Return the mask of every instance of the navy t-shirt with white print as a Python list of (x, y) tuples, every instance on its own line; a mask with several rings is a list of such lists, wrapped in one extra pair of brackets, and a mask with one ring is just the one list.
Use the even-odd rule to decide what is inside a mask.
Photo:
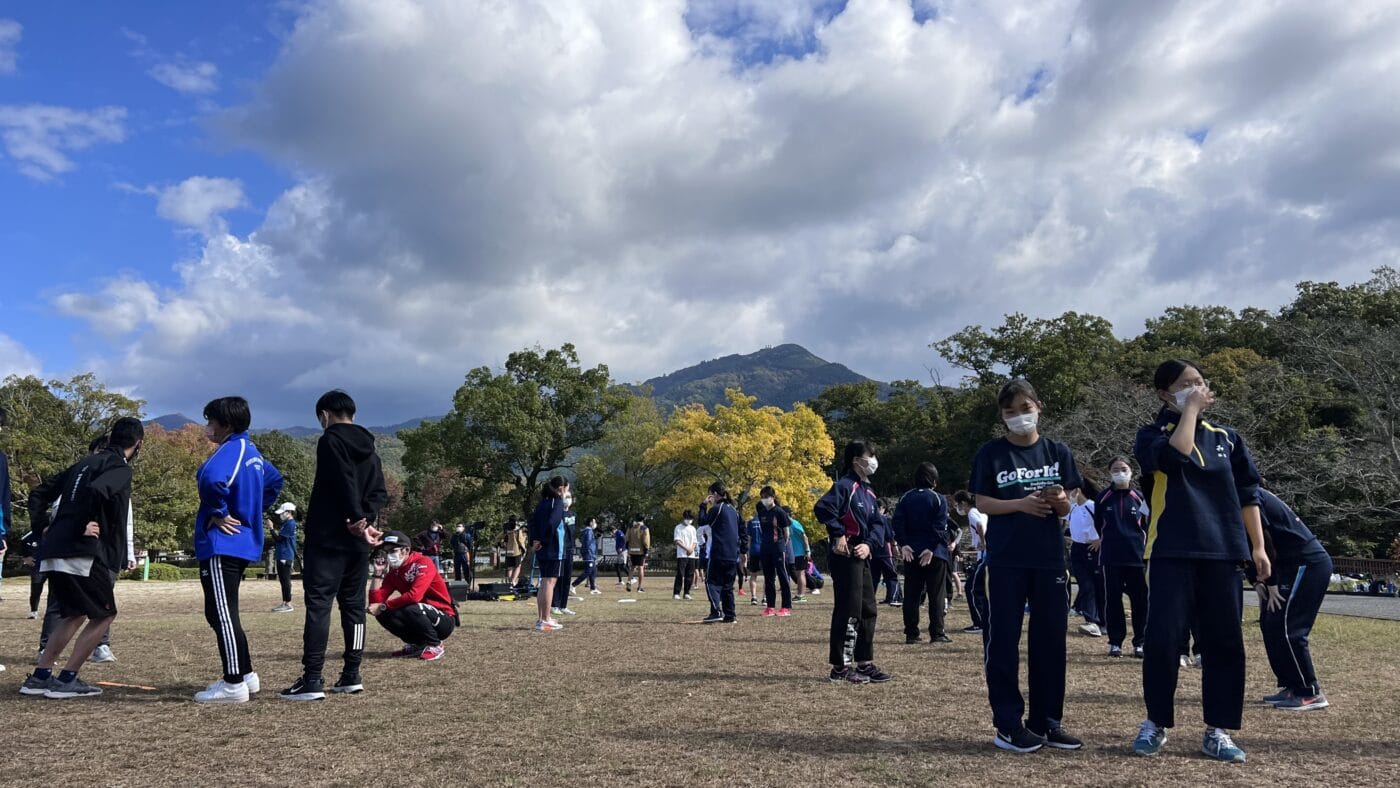
[[(1035, 444), (1027, 447), (1017, 446), (1004, 437), (982, 445), (974, 460), (969, 489), (974, 494), (1002, 500), (1016, 500), (1056, 484), (1070, 490), (1080, 487), (1082, 483), (1069, 447), (1042, 436)], [(1063, 528), (1055, 513), (1040, 518), (1020, 512), (993, 516), (984, 512), (987, 518), (986, 535), (986, 565), (990, 567), (1011, 567), (1063, 571), (1065, 567)]]

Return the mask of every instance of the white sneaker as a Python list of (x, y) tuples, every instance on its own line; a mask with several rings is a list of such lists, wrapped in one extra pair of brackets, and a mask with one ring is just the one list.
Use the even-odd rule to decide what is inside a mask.
[(1179, 659), (1179, 663), (1180, 667), (1192, 667), (1191, 657), (1186, 655), (1182, 655)]
[(1087, 623), (1079, 626), (1079, 631), (1086, 636), (1097, 637), (1103, 636), (1100, 628), (1095, 624), (1091, 623)]
[(38, 618), (38, 611), (31, 611), (27, 617), (30, 620), (34, 620)]
[(249, 701), (249, 689), (246, 682), (232, 685), (228, 684), (221, 679), (212, 684), (205, 690), (195, 694), (194, 699), (197, 703), (243, 703)]
[(684, 600), (689, 600), (693, 599), (692, 595), (686, 593), (683, 597)]
[(559, 610), (557, 612), (564, 615), (568, 615), (572, 616), (577, 615), (576, 611), (571, 610), (571, 609), (566, 607)]
[(822, 593), (821, 589), (815, 589), (810, 592), (814, 595), (821, 595)]
[(259, 693), (261, 688), (259, 675), (255, 672), (244, 674), (244, 684), (247, 688), (247, 690), (250, 695)]
[(595, 589), (590, 590), (590, 595), (600, 595), (602, 594), (601, 590)]
[(551, 607), (551, 614), (558, 615), (563, 613), (563, 609), (556, 607)]
[(111, 663), (117, 661), (110, 647), (106, 645), (100, 645), (94, 649), (89, 659), (90, 662), (97, 663)]
[(561, 630), (564, 628), (562, 624), (552, 619), (544, 622), (547, 628), (551, 630)]
[(673, 600), (681, 600), (681, 595), (677, 594), (673, 594)]

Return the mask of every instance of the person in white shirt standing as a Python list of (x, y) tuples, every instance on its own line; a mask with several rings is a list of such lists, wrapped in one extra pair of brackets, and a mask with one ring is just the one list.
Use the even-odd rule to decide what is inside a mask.
[(697, 533), (693, 523), (693, 513), (687, 509), (683, 514), (683, 521), (674, 527), (673, 540), (676, 547), (677, 563), (673, 588), (673, 599), (691, 599), (692, 584), (694, 579), (696, 558), (698, 553)]
[(964, 593), (968, 603), (972, 624), (961, 631), (971, 634), (980, 633), (985, 622), (988, 608), (985, 580), (985, 545), (987, 521), (984, 515), (973, 505), (974, 499), (969, 491), (961, 490), (953, 496), (954, 510), (967, 519), (972, 543), (972, 554), (964, 562)]
[(1075, 494), (1071, 510), (1067, 518), (1071, 540), (1070, 566), (1078, 589), (1072, 608), (1083, 616), (1084, 622), (1078, 629), (1082, 634), (1093, 637), (1102, 636), (1103, 614), (1105, 607), (1105, 588), (1099, 557), (1101, 537), (1094, 525), (1094, 499), (1099, 491), (1086, 480), (1084, 486)]

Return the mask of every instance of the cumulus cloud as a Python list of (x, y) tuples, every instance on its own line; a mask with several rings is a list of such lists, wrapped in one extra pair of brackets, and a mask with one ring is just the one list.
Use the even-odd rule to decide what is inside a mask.
[(169, 60), (158, 63), (149, 69), (148, 74), (157, 81), (181, 93), (194, 94), (203, 94), (215, 92), (218, 87), (218, 68), (214, 63), (203, 61), (190, 62), (181, 60)]
[(26, 105), (0, 105), (0, 141), (9, 157), (22, 173), (37, 180), (49, 181), (77, 166), (67, 155), (104, 142), (121, 142), (125, 137), (126, 109), (109, 105), (90, 111), (50, 105), (30, 104)]
[(241, 182), (235, 179), (199, 176), (194, 176), (174, 185), (159, 189), (156, 209), (159, 216), (173, 222), (210, 233), (223, 227), (222, 214), (235, 209), (245, 207), (247, 203)]
[(0, 382), (12, 375), (22, 376), (42, 374), (42, 365), (38, 357), (32, 353), (22, 344), (8, 335), (0, 334)]
[(637, 379), (715, 355), (793, 340), (875, 377), (915, 377), (934, 359), (926, 344), (967, 324), (994, 322), (1013, 309), (1043, 316), (1071, 308), (1106, 315), (1127, 333), (1171, 303), (1281, 304), (1299, 277), (1356, 279), (1400, 248), (1400, 106), (1375, 99), (1375, 86), (1396, 82), (1400, 11), (1386, 2), (1140, 4), (1075, 2), (853, 0), (845, 5), (821, 2), (484, 2), (343, 0), (308, 5), (250, 102), (223, 115), (221, 133), (307, 177), (271, 206), (260, 229), (242, 239), (215, 232), (153, 305), (135, 290), (107, 327), (131, 327), (111, 374), (141, 383), (152, 401), (204, 398), (210, 376), (245, 381), (282, 408), (334, 385), (353, 386), (387, 420), (442, 411), (463, 370), (530, 343), (577, 342), (587, 362), (607, 361), (622, 378)]
[(17, 48), (22, 36), (22, 26), (17, 21), (9, 19), (0, 19), (0, 75), (13, 74), (17, 69)]

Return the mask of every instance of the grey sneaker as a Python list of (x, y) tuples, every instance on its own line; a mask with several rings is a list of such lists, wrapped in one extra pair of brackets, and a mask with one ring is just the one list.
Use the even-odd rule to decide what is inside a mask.
[(112, 663), (117, 661), (109, 645), (99, 645), (90, 656), (89, 661), (93, 663)]
[(102, 690), (86, 683), (79, 677), (75, 676), (71, 681), (65, 682), (58, 681), (57, 677), (53, 678), (49, 687), (44, 693), (44, 697), (51, 699), (66, 699), (102, 695)]
[(19, 692), (24, 695), (38, 696), (44, 695), (52, 685), (55, 678), (51, 675), (46, 678), (40, 679), (31, 674), (26, 677), (20, 688)]
[(293, 612), (293, 606), (289, 603), (283, 603), (273, 608), (272, 608), (270, 612), (279, 613), (286, 613)]

